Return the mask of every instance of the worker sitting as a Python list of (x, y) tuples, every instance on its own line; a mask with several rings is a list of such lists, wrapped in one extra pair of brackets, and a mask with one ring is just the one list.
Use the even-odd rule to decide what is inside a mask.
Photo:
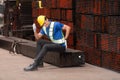
[[(36, 27), (35, 23), (33, 23), (33, 27), (34, 35), (37, 41), (37, 54), (35, 58), (33, 63), (28, 66), (29, 67), (24, 68), (24, 71), (33, 71), (38, 69), (38, 67), (43, 67), (43, 59), (45, 55), (46, 55), (48, 51), (53, 51), (62, 52), (60, 53), (64, 52), (67, 46), (67, 41), (66, 41), (69, 35), (71, 27), (70, 29), (70, 26), (69, 26), (65, 24), (59, 23), (61, 22), (49, 21), (49, 20), (46, 16), (42, 15), (41, 15), (37, 17), (37, 21), (42, 28), (41, 29), (39, 33), (36, 32)], [(52, 41), (49, 41), (41, 39), (43, 35), (45, 35)], [(65, 35), (64, 37), (63, 30), (65, 30)]]

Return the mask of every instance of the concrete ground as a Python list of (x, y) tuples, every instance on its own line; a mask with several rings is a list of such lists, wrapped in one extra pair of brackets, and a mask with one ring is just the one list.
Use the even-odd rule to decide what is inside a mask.
[(44, 63), (44, 68), (40, 68), (36, 71), (34, 71), (26, 72), (22, 69), (27, 66), (34, 61), (33, 60), (33, 59), (26, 57), (20, 54), (16, 55), (11, 54), (10, 55), (8, 51), (0, 48), (0, 80), (120, 80), (120, 74), (116, 72), (102, 68), (91, 65), (86, 63), (84, 67), (79, 67), (65, 68), (61, 68), (48, 64)]

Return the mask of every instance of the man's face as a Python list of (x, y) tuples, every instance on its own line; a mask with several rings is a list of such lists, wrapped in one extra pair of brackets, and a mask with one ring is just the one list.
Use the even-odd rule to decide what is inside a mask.
[(46, 19), (43, 25), (43, 26), (48, 27), (49, 26), (49, 22), (48, 19)]

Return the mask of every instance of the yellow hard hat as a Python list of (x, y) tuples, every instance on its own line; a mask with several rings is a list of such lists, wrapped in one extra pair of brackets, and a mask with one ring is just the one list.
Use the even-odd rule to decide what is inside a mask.
[(43, 25), (45, 21), (45, 16), (43, 15), (41, 15), (37, 17), (37, 20), (40, 25), (40, 26), (44, 26)]

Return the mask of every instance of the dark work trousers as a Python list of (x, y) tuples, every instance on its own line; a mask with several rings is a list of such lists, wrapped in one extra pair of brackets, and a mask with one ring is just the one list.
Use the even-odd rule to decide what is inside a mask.
[(37, 43), (37, 53), (35, 58), (35, 62), (38, 64), (41, 63), (44, 57), (47, 53), (49, 51), (54, 51), (61, 52), (61, 53), (65, 51), (65, 47), (62, 46), (58, 44), (53, 43), (49, 41), (41, 39), (41, 41), (40, 39)]

